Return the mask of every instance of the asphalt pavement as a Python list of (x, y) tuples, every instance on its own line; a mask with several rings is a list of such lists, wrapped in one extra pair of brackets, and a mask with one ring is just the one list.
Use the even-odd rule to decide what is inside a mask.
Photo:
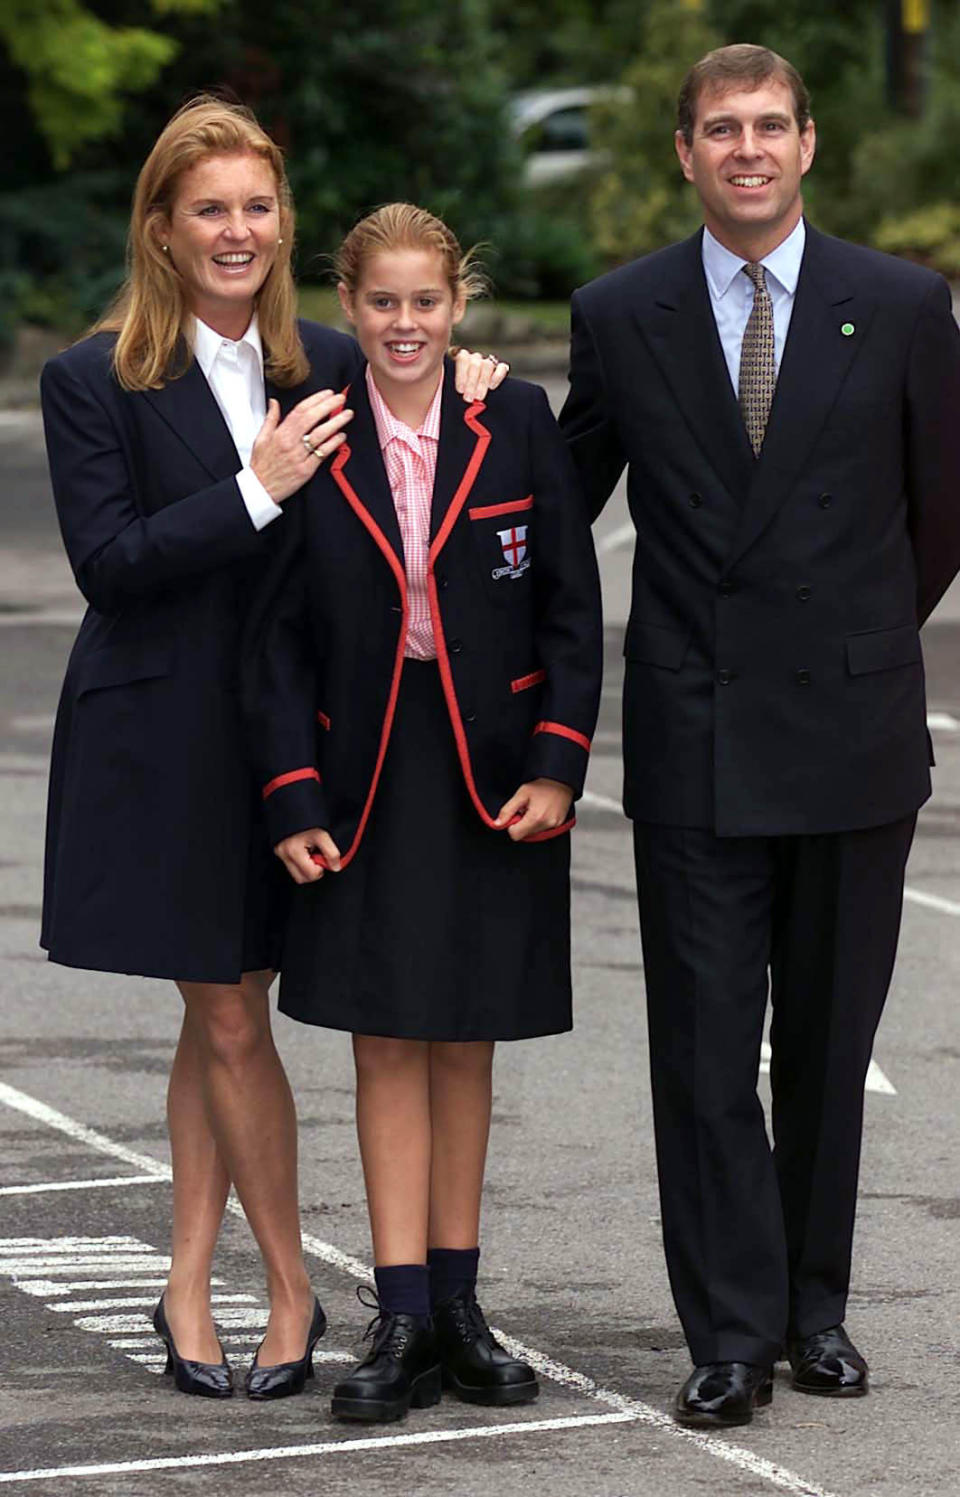
[[(591, 772), (573, 848), (576, 1031), (568, 1036), (500, 1047), (484, 1227), (481, 1294), (491, 1320), (542, 1372), (541, 1401), (520, 1410), (485, 1410), (445, 1400), (395, 1426), (356, 1431), (330, 1422), (329, 1387), (355, 1352), (368, 1316), (353, 1294), (370, 1258), (362, 1182), (353, 1129), (351, 1068), (347, 1038), (277, 1020), (278, 1037), (300, 1108), (303, 1218), (311, 1270), (331, 1323), (307, 1394), (275, 1405), (188, 1399), (171, 1391), (148, 1320), (165, 1272), (170, 1195), (163, 1109), (180, 1002), (169, 984), (56, 968), (37, 949), (47, 752), (59, 683), (81, 608), (59, 547), (35, 412), (0, 414), (0, 1264), (0, 1485), (25, 1494), (305, 1493), (339, 1497), (396, 1493), (471, 1497), (679, 1497), (786, 1492), (814, 1497), (954, 1497), (960, 1460), (953, 1380), (960, 1374), (960, 1187), (960, 1019), (956, 1000), (960, 975), (960, 605), (951, 596), (924, 633), (937, 764), (935, 800), (922, 812), (910, 867), (901, 952), (869, 1083), (856, 1261), (848, 1327), (873, 1364), (872, 1396), (852, 1403), (797, 1395), (779, 1369), (773, 1405), (746, 1429), (709, 1437), (678, 1430), (667, 1410), (689, 1366), (661, 1261), (641, 976), (629, 831), (619, 812), (619, 690), (631, 547), (622, 491), (597, 525), (607, 609), (607, 677)], [(261, 1335), (266, 1303), (254, 1245), (242, 1217), (229, 1214), (216, 1266), (217, 1311), (229, 1354), (241, 1368)]]

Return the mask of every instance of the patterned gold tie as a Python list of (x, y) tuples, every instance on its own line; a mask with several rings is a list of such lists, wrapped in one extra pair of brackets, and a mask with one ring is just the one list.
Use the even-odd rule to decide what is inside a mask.
[(738, 398), (746, 429), (755, 457), (760, 456), (776, 383), (774, 328), (772, 303), (766, 284), (763, 264), (751, 262), (743, 266), (743, 271), (754, 284), (753, 306), (744, 333), (741, 351)]

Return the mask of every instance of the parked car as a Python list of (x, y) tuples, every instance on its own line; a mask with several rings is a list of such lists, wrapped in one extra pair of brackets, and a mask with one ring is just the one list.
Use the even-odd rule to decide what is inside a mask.
[(510, 104), (511, 128), (524, 154), (524, 179), (526, 186), (536, 186), (573, 179), (603, 161), (603, 154), (590, 144), (591, 107), (598, 102), (629, 96), (629, 90), (621, 86), (605, 85), (583, 85), (576, 87), (525, 91), (514, 96)]

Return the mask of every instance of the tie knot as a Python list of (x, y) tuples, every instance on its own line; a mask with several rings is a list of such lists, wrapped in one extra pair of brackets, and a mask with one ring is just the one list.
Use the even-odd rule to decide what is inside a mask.
[(765, 268), (760, 262), (748, 262), (742, 267), (743, 271), (753, 283), (756, 290), (762, 291), (766, 291), (765, 276)]

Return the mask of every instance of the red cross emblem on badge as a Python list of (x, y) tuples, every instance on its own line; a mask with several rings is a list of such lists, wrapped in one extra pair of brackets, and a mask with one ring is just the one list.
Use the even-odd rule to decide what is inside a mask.
[(502, 547), (504, 558), (511, 567), (517, 568), (525, 556), (527, 548), (526, 538), (528, 526), (522, 525), (499, 531), (498, 536)]

